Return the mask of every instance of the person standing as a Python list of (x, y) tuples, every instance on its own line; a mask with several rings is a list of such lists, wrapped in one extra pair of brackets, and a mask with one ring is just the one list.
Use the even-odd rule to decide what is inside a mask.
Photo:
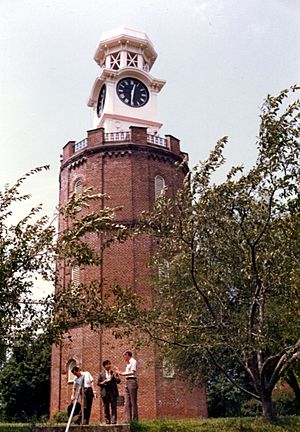
[(111, 367), (111, 363), (108, 359), (103, 362), (104, 371), (100, 375), (98, 379), (98, 385), (100, 386), (102, 399), (104, 408), (105, 424), (117, 424), (117, 398), (119, 395), (117, 383), (118, 385), (121, 381), (118, 372), (114, 373)]
[(126, 351), (123, 353), (123, 357), (127, 364), (125, 372), (119, 372), (119, 375), (126, 377), (125, 394), (125, 414), (127, 422), (134, 420), (138, 421), (138, 414), (137, 395), (138, 387), (137, 366), (137, 362), (132, 356), (132, 351)]
[[(74, 380), (72, 392), (71, 397), (71, 402), (73, 402), (75, 398), (76, 391), (79, 385), (81, 388), (82, 396), (84, 400), (83, 407), (84, 407), (83, 412), (83, 424), (88, 425), (90, 417), (93, 400), (96, 395), (94, 388), (93, 378), (91, 374), (86, 371), (82, 371), (78, 366), (74, 366), (71, 371), (76, 378)], [(81, 416), (77, 419), (79, 424), (81, 421), (82, 417)]]

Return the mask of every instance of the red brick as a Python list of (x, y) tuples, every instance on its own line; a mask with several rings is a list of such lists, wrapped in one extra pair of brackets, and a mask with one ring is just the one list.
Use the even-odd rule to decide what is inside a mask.
[[(120, 222), (131, 224), (137, 219), (142, 211), (152, 209), (155, 197), (154, 179), (156, 175), (162, 176), (168, 189), (167, 194), (172, 198), (181, 186), (186, 172), (184, 168), (178, 170), (176, 164), (182, 161), (185, 155), (181, 153), (179, 140), (171, 136), (167, 136), (168, 148), (147, 144), (147, 133), (145, 128), (131, 127), (131, 142), (105, 142), (103, 128), (88, 132), (88, 146), (74, 154), (67, 146), (74, 146), (74, 141), (65, 146), (60, 175), (60, 205), (65, 204), (70, 194), (74, 192), (74, 183), (80, 178), (86, 188), (93, 187), (93, 193), (107, 193), (111, 199), (104, 205), (124, 207), (118, 215)], [(186, 383), (175, 378), (164, 378), (154, 345), (143, 348), (134, 354), (139, 366), (139, 391), (138, 395), (139, 413), (141, 419), (195, 417), (200, 416), (207, 417), (207, 403), (204, 385), (191, 391)], [(93, 376), (96, 383), (101, 367), (102, 361), (108, 358), (121, 369), (126, 369), (121, 353), (126, 349), (132, 349), (129, 341), (115, 339), (109, 330), (102, 329), (95, 332), (87, 327), (72, 328), (72, 344), (66, 342), (63, 347), (53, 347), (51, 369), (51, 415), (58, 410), (66, 410), (71, 394), (71, 383), (67, 383), (67, 370), (70, 360), (75, 360), (83, 370), (88, 370)], [(104, 278), (103, 295), (110, 284), (117, 282), (122, 286), (128, 286), (144, 297), (146, 302), (151, 302), (152, 295), (149, 283), (149, 261), (154, 248), (151, 238), (141, 237), (121, 244), (114, 244), (105, 252), (102, 266), (89, 268), (82, 267), (80, 272), (81, 282), (86, 283)], [(99, 398), (94, 401), (91, 421), (103, 421), (103, 412)], [(65, 267), (60, 263), (58, 270), (61, 285), (66, 287), (70, 279), (70, 268)], [(89, 242), (99, 249), (101, 241), (95, 236), (89, 235)], [(121, 421), (124, 417), (124, 407), (119, 407), (118, 416)], [(120, 393), (124, 395), (124, 381), (120, 386)], [(90, 210), (98, 210), (96, 204), (91, 204)], [(60, 219), (60, 231), (64, 224)]]

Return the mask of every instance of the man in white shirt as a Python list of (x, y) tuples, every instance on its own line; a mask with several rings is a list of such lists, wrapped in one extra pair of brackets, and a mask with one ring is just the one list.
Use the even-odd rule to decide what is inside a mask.
[[(94, 388), (93, 378), (89, 372), (86, 371), (82, 372), (78, 366), (74, 366), (71, 371), (76, 377), (74, 380), (71, 398), (71, 402), (73, 402), (75, 398), (76, 391), (79, 385), (83, 389), (82, 396), (84, 400), (83, 424), (89, 424), (89, 422), (91, 411), (93, 400), (96, 395)], [(80, 423), (81, 419), (79, 416), (78, 423)]]
[(126, 421), (134, 420), (138, 421), (138, 416), (137, 393), (138, 388), (137, 371), (137, 361), (132, 357), (132, 353), (129, 351), (127, 351), (122, 354), (127, 364), (125, 372), (119, 372), (119, 375), (126, 376), (125, 397), (125, 411)]

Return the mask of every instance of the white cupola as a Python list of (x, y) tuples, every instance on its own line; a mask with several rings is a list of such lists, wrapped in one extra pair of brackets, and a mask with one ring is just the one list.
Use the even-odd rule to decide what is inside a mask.
[(157, 133), (161, 126), (157, 118), (157, 96), (166, 81), (157, 79), (150, 75), (150, 71), (157, 57), (157, 54), (149, 38), (145, 33), (122, 27), (102, 34), (93, 59), (102, 68), (102, 72), (95, 80), (88, 104), (94, 111), (93, 128), (104, 127), (107, 132), (123, 132), (129, 130), (129, 126), (140, 126), (148, 128), (149, 133)]

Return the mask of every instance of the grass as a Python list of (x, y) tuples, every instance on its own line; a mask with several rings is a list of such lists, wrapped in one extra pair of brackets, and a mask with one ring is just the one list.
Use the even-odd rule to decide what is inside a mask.
[(31, 432), (32, 430), (32, 424), (24, 423), (25, 424), (19, 423), (0, 423), (0, 432)]
[[(300, 432), (300, 417), (292, 416), (281, 417), (276, 423), (270, 424), (260, 417), (256, 418), (245, 417), (241, 418), (195, 419), (169, 420), (152, 420), (136, 422), (131, 422), (131, 432)], [(32, 432), (32, 424), (6, 424), (2, 423), (0, 426), (0, 432)], [(39, 424), (39, 426), (50, 426), (49, 422), (44, 424)]]
[(282, 417), (275, 423), (270, 424), (262, 418), (231, 418), (209, 419), (195, 419), (173, 420), (142, 421), (138, 423), (132, 423), (131, 428), (131, 432), (300, 432), (300, 417), (291, 417)]

